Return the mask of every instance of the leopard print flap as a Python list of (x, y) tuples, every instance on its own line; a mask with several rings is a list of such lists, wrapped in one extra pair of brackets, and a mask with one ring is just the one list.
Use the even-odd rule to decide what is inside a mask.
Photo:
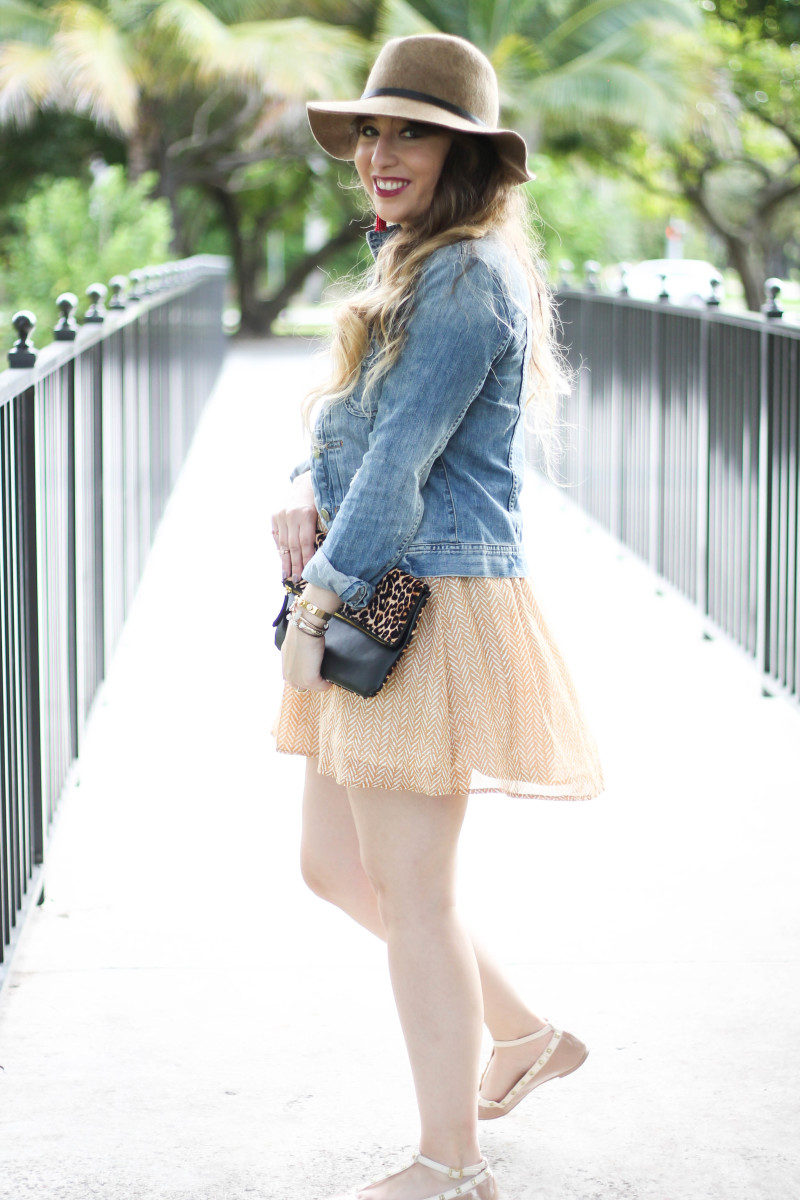
[[(395, 567), (389, 570), (377, 584), (373, 598), (362, 609), (355, 609), (345, 603), (337, 610), (340, 616), (357, 625), (389, 647), (394, 647), (401, 642), (405, 634), (408, 621), (415, 609), (421, 596), (427, 596), (430, 590), (425, 581)], [(326, 533), (318, 529), (315, 539), (315, 550), (322, 546)], [(302, 579), (291, 590), (301, 594), (307, 581)]]

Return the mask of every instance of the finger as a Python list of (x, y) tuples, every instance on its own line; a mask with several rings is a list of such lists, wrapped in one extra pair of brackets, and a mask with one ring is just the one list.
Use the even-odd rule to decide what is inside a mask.
[(304, 568), (315, 552), (315, 540), (317, 524), (317, 513), (315, 509), (303, 514), (299, 529), (299, 538), (302, 560), (302, 570)]
[(283, 561), (285, 562), (290, 560), (291, 566), (290, 568), (293, 579), (299, 580), (303, 567), (302, 554), (297, 529), (288, 524), (287, 540), (286, 544), (289, 550), (289, 556), (285, 552), (282, 557)]
[[(281, 511), (273, 517), (273, 534), (275, 538), (281, 565), (282, 578), (285, 582), (291, 573), (291, 556), (289, 551), (288, 532), (288, 526), (285, 511)], [(274, 533), (275, 526), (278, 534)]]

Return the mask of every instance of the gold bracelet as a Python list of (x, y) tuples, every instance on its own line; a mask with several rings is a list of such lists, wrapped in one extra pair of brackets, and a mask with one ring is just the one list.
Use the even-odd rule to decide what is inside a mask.
[[(330, 620), (323, 620), (322, 626), (318, 626), (308, 620), (298, 608), (299, 598), (296, 598), (291, 606), (289, 611), (302, 617), (315, 628), (321, 628), (326, 631), (330, 623)], [(305, 605), (302, 607), (309, 607)]]
[(324, 628), (317, 627), (303, 618), (300, 614), (292, 614), (290, 617), (291, 622), (300, 629), (300, 631), (317, 638), (324, 637), (325, 632)]
[(302, 596), (297, 596), (295, 603), (304, 607), (317, 616), (326, 621), (333, 617), (333, 613), (328, 612), (310, 602)]

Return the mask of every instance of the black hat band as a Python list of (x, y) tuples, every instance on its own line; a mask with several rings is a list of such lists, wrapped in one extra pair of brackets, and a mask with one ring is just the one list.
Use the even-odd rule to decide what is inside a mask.
[(486, 126), (485, 122), (465, 109), (461, 107), (427, 93), (402, 88), (384, 87), (375, 89), (365, 93), (361, 96), (362, 100), (383, 96), (393, 96), (423, 102), (444, 109), (477, 125)]

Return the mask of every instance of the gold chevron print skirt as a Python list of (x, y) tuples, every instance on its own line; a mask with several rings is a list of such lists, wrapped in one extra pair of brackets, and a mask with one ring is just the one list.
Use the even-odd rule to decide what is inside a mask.
[(284, 681), (280, 706), (271, 730), (278, 751), (318, 757), (317, 770), (347, 787), (369, 787), (437, 795), (501, 792), (511, 796), (572, 800), (593, 798), (605, 790), (596, 744), (585, 722), (568, 669), (543, 618), (527, 577), (425, 577), (432, 593), (422, 611), (412, 641), (379, 693), (367, 699), (335, 685), (325, 691), (301, 691)]

